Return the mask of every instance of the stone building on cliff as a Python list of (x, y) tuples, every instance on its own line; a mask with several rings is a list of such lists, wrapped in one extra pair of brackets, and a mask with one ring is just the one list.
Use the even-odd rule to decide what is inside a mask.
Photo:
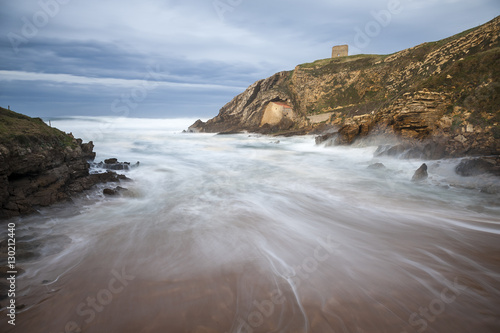
[(332, 47), (332, 58), (339, 57), (348, 56), (348, 45), (340, 45)]

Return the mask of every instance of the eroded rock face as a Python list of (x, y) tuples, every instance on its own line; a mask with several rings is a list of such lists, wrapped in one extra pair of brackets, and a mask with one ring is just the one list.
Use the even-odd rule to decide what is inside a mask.
[[(225, 132), (240, 131), (265, 132), (274, 126), (279, 126), (276, 128), (289, 128), (295, 124), (294, 120), (289, 121), (285, 120), (282, 122), (279, 120), (272, 124), (262, 123), (262, 119), (266, 108), (271, 102), (282, 102), (288, 104), (293, 108), (293, 104), (290, 99), (290, 95), (283, 88), (288, 80), (289, 72), (279, 72), (269, 78), (255, 82), (242, 93), (236, 97), (222, 108), (217, 116), (205, 122), (199, 120), (189, 127), (189, 132)], [(291, 119), (299, 119), (299, 121), (305, 121), (305, 117), (295, 114)]]
[(1, 120), (10, 126), (7, 131), (0, 133), (0, 219), (34, 212), (37, 206), (47, 206), (62, 200), (67, 200), (73, 194), (89, 189), (95, 184), (103, 182), (119, 182), (119, 176), (115, 173), (89, 174), (89, 162), (95, 158), (93, 142), (85, 143), (46, 125), (42, 121), (24, 116), (1, 108), (0, 113)]
[(118, 174), (110, 172), (99, 174), (89, 174), (89, 161), (93, 159), (95, 155), (92, 151), (92, 141), (87, 144), (78, 144), (73, 147), (60, 148), (56, 147), (31, 147), (29, 153), (19, 146), (14, 146), (10, 149), (4, 148), (0, 157), (8, 167), (4, 167), (0, 175), (0, 219), (34, 212), (37, 206), (48, 206), (57, 202), (69, 199), (71, 195), (89, 189), (97, 183), (108, 182), (119, 182)]
[(425, 91), (419, 91), (416, 93), (406, 93), (402, 98), (397, 100), (389, 107), (381, 111), (377, 118), (381, 120), (388, 121), (394, 132), (399, 133), (405, 138), (423, 139), (427, 138), (437, 127), (437, 121), (442, 117), (445, 112), (447, 107), (450, 103), (449, 99), (446, 95), (435, 92)]
[[(425, 43), (391, 55), (361, 55), (331, 59), (325, 59), (298, 66), (292, 71), (278, 73), (264, 80), (257, 81), (221, 109), (218, 115), (205, 123), (198, 121), (190, 127), (190, 131), (213, 132), (234, 132), (243, 130), (268, 134), (279, 133), (318, 133), (317, 128), (325, 125), (339, 127), (338, 133), (319, 138), (317, 143), (350, 144), (358, 139), (372, 135), (391, 135), (410, 142), (419, 142), (421, 147), (416, 148), (411, 155), (416, 155), (420, 149), (429, 158), (453, 157), (472, 155), (500, 155), (500, 84), (499, 80), (500, 32), (500, 16), (484, 25), (444, 40), (432, 43)], [(270, 122), (262, 121), (266, 107), (273, 101), (284, 102), (292, 108), (297, 117), (278, 125), (278, 118)], [(321, 122), (307, 120), (322, 118)]]

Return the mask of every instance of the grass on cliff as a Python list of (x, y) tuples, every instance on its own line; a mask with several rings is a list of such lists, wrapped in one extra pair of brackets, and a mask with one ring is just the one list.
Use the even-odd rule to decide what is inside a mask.
[(332, 65), (337, 66), (340, 64), (346, 64), (362, 60), (366, 60), (376, 62), (384, 59), (387, 55), (363, 54), (357, 54), (359, 55), (354, 55), (341, 57), (321, 59), (310, 63), (305, 63), (298, 66), (303, 69), (319, 69), (326, 66)]
[(42, 119), (38, 118), (32, 118), (1, 107), (0, 108), (0, 144), (8, 146), (16, 144), (26, 147), (29, 147), (33, 145), (45, 145), (74, 146), (73, 138), (63, 132), (44, 123)]
[[(474, 125), (484, 128), (489, 126), (493, 126), (492, 130), (496, 139), (500, 139), (500, 92), (500, 46), (492, 49), (472, 55), (454, 63), (447, 70), (424, 81), (420, 87), (436, 91), (448, 93), (452, 96), (453, 105), (463, 107), (471, 113), (467, 120)], [(450, 106), (449, 112), (454, 109)]]

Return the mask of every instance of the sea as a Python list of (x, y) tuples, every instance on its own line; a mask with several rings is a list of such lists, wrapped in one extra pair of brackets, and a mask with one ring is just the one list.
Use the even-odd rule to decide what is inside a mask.
[[(123, 172), (131, 181), (116, 184), (102, 184), (66, 202), (39, 209), (37, 214), (5, 221), (0, 232), (3, 241), (8, 236), (7, 223), (15, 226), (16, 243), (25, 250), (15, 261), (22, 271), (15, 279), (15, 326), (9, 323), (9, 298), (1, 299), (0, 328), (2, 332), (58, 333), (65, 332), (198, 332), (403, 332), (500, 332), (500, 193), (490, 190), (500, 187), (499, 179), (489, 175), (462, 177), (453, 171), (461, 159), (426, 160), (376, 156), (377, 145), (368, 140), (351, 146), (317, 146), (314, 136), (274, 137), (249, 133), (226, 135), (182, 132), (197, 119), (144, 119), (101, 117), (50, 118), (51, 125), (95, 144), (96, 162), (109, 158), (140, 165)], [(430, 176), (423, 181), (411, 182), (413, 173), (425, 162)], [(126, 187), (116, 196), (104, 196), (103, 188)], [(384, 167), (374, 168), (374, 163), (382, 163)], [(92, 172), (104, 171), (93, 167)]]

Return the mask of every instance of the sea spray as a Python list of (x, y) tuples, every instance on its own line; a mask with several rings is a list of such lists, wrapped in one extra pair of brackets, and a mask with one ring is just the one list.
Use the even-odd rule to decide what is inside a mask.
[[(464, 179), (453, 172), (459, 160), (425, 161), (373, 157), (377, 147), (323, 147), (315, 145), (313, 136), (277, 138), (249, 134), (227, 135), (181, 133), (193, 120), (150, 120), (122, 119), (112, 126), (98, 127), (101, 122), (114, 122), (112, 118), (52, 119), (52, 125), (79, 137), (98, 129), (104, 132), (94, 143), (98, 161), (112, 157), (141, 164), (125, 173), (134, 181), (122, 185), (135, 195), (106, 198), (99, 187), (67, 203), (40, 210), (39, 215), (19, 218), (17, 233), (28, 244), (36, 244), (36, 256), (21, 260), (26, 272), (18, 277), (18, 303), (25, 305), (17, 314), (16, 325), (19, 330), (33, 332), (64, 331), (68, 322), (86, 332), (119, 331), (213, 331), (224, 332), (253, 331), (319, 332), (349, 330), (413, 330), (423, 319), (434, 331), (483, 329), (483, 321), (500, 307), (500, 273), (493, 254), (499, 252), (500, 211), (498, 194), (481, 193), (478, 184), (498, 181), (486, 175)], [(449, 281), (458, 281), (468, 288), (430, 320), (420, 316), (420, 307), (432, 308), (445, 288), (450, 288)], [(125, 267), (127, 276), (134, 276), (120, 293), (108, 293), (111, 278)], [(428, 166), (429, 179), (416, 183), (411, 182), (412, 174), (424, 161)], [(99, 311), (86, 305), (99, 295), (101, 300)], [(86, 316), (78, 316), (77, 309), (93, 312)], [(368, 168), (375, 163), (383, 163), (384, 169)]]

